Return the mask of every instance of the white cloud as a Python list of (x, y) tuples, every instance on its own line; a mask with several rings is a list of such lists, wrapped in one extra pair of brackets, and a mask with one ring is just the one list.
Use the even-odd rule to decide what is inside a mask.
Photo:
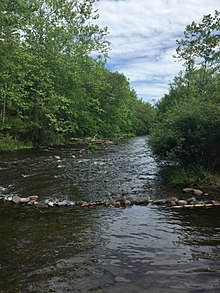
[(97, 20), (100, 26), (108, 26), (110, 33), (108, 37), (111, 44), (110, 58), (107, 65), (113, 71), (118, 71), (124, 73), (130, 80), (133, 87), (136, 91), (138, 95), (146, 100), (151, 100), (153, 98), (157, 100), (163, 96), (168, 90), (168, 83), (181, 69), (180, 63), (174, 63), (172, 56), (175, 52), (176, 44), (176, 39), (181, 38), (186, 25), (193, 21), (200, 22), (204, 14), (213, 14), (219, 5), (219, 0), (120, 0), (101, 0), (95, 4), (99, 11), (100, 18)]

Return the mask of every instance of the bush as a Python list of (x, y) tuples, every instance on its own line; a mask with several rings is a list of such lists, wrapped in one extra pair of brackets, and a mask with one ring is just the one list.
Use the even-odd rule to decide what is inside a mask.
[(212, 169), (220, 169), (220, 104), (205, 100), (196, 98), (196, 99), (190, 98), (192, 99), (186, 99), (173, 106), (159, 118), (152, 128), (150, 142), (154, 154), (159, 158), (171, 160), (184, 164), (197, 164)]

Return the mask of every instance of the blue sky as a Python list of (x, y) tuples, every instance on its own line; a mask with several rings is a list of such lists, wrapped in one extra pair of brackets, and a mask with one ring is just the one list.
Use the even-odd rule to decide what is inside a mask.
[(181, 63), (175, 61), (173, 57), (176, 47), (176, 40), (182, 37), (185, 27), (193, 21), (200, 22), (204, 14), (214, 14), (214, 11), (219, 8), (219, 0), (100, 0), (94, 4), (99, 12), (99, 18), (97, 21), (101, 27), (108, 26), (109, 30), (108, 40), (111, 42), (109, 56), (106, 67), (112, 71), (117, 71), (125, 74), (130, 81), (132, 87), (137, 93), (139, 98), (154, 103), (166, 94), (169, 88), (169, 84), (182, 68)]

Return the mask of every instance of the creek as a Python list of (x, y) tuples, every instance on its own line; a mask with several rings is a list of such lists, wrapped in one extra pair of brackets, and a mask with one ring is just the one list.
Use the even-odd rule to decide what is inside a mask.
[[(173, 209), (163, 206), (133, 206), (129, 208), (95, 207), (49, 208), (43, 211), (11, 204), (0, 204), (0, 293), (99, 292), (109, 293), (124, 292), (156, 292), (220, 292), (220, 208), (200, 209)], [(27, 196), (37, 194), (42, 199), (66, 199), (74, 201), (91, 201), (124, 194), (134, 197), (149, 195), (152, 199), (164, 198), (175, 193), (161, 185), (160, 168), (152, 156), (145, 136), (128, 139), (121, 145), (108, 145), (95, 151), (89, 152), (76, 145), (38, 150), (26, 150), (2, 154), (0, 158), (0, 194)], [(60, 156), (60, 160), (53, 157)]]

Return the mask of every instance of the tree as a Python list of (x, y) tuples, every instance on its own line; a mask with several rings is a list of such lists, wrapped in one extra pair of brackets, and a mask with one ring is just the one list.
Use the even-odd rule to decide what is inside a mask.
[(187, 25), (184, 34), (184, 38), (176, 41), (178, 46), (176, 50), (177, 55), (175, 57), (179, 60), (183, 60), (186, 68), (186, 72), (185, 76), (187, 80), (187, 96), (189, 95), (191, 82), (193, 82), (193, 72), (196, 66), (200, 66), (203, 72), (202, 81), (202, 85), (201, 91), (204, 92), (208, 83), (208, 77), (207, 72), (211, 70), (215, 72), (219, 70), (220, 53), (219, 51), (220, 45), (220, 37), (219, 33), (220, 27), (220, 12), (216, 10), (214, 17), (211, 14), (203, 16), (202, 22), (198, 24), (194, 22), (191, 23), (191, 25)]
[[(60, 91), (56, 91), (57, 87), (55, 83), (61, 83), (65, 72), (61, 70), (62, 67), (69, 68), (73, 71), (68, 82), (74, 84), (80, 80), (79, 66), (75, 60), (85, 59), (91, 52), (95, 51), (105, 56), (107, 52), (108, 42), (104, 39), (108, 28), (100, 28), (91, 22), (99, 16), (93, 7), (94, 0), (73, 1), (50, 0), (10, 1), (4, 0), (0, 2), (1, 16), (0, 22), (1, 26), (0, 38), (1, 46), (1, 69), (0, 100), (2, 104), (2, 122), (1, 127), (3, 132), (8, 132), (13, 136), (15, 132), (18, 137), (38, 143), (42, 143), (52, 139), (55, 133), (72, 131), (74, 123), (70, 122), (75, 110), (73, 106), (77, 103), (78, 93), (74, 93), (75, 89), (72, 88), (72, 95), (64, 95)], [(8, 117), (6, 125), (6, 112), (8, 112)], [(63, 110), (57, 112), (58, 108)], [(70, 120), (66, 124), (65, 120)]]
[(219, 156), (220, 140), (220, 99), (219, 92), (220, 88), (219, 79), (219, 47), (220, 41), (218, 31), (220, 29), (219, 22), (219, 14), (216, 10), (214, 17), (208, 15), (203, 17), (202, 23), (198, 24), (194, 22), (189, 26), (187, 26), (184, 33), (185, 39), (178, 42), (178, 46), (177, 50), (178, 58), (185, 60), (186, 71), (179, 74), (171, 84), (169, 94), (165, 95), (160, 102), (156, 105), (158, 110), (157, 118), (152, 128), (150, 141), (154, 154), (160, 158), (183, 164), (196, 164), (213, 169), (220, 170), (220, 154)]

